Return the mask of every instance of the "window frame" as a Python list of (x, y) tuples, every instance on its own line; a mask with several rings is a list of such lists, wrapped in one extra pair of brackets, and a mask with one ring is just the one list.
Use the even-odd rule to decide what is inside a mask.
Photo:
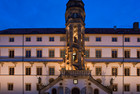
[[(66, 53), (66, 49), (60, 49), (60, 58), (65, 58)], [(63, 54), (62, 52), (63, 50)]]
[(43, 57), (43, 53), (42, 49), (36, 49), (36, 57), (38, 58), (42, 58)]
[(15, 58), (15, 50), (13, 49), (9, 49), (9, 53), (7, 54), (9, 54), (9, 58)]
[(96, 37), (96, 42), (101, 42), (102, 41), (101, 37)]
[(25, 83), (25, 91), (31, 91), (32, 89), (31, 83)]
[[(85, 49), (85, 58), (90, 58), (90, 49)], [(88, 51), (88, 55), (87, 53)]]
[[(49, 69), (49, 77), (50, 76), (54, 76), (55, 74), (55, 68), (54, 66), (49, 66), (48, 71)], [(53, 73), (52, 70), (50, 70), (51, 68), (54, 69), (53, 71), (54, 71)]]
[(14, 66), (10, 66), (9, 69), (9, 75), (15, 75), (15, 67)]
[[(113, 67), (111, 68), (112, 76), (117, 76), (118, 75), (118, 67)], [(115, 73), (113, 72), (113, 69), (117, 69), (117, 71), (115, 71)], [(117, 73), (116, 73), (117, 72)]]
[(31, 37), (26, 36), (25, 41), (27, 42), (31, 42)]
[[(54, 58), (55, 56), (55, 49), (49, 49), (49, 53), (47, 54), (49, 54), (49, 58)], [(51, 53), (50, 55), (50, 51), (51, 51), (53, 51), (53, 55), (52, 56), (52, 52)]]
[[(25, 74), (26, 76), (31, 75), (31, 68), (30, 66), (26, 66), (25, 69)], [(30, 69), (30, 70), (26, 70), (29, 69)]]
[[(131, 68), (129, 67), (125, 67), (124, 70), (124, 76), (130, 76), (131, 74)], [(126, 69), (130, 69), (129, 70), (128, 72), (129, 72), (128, 74)]]
[[(124, 50), (124, 58), (129, 59), (127, 58), (131, 58), (131, 51), (129, 50)], [(129, 52), (129, 54), (127, 53), (126, 55), (126, 52)]]
[(54, 42), (55, 40), (55, 38), (53, 37), (49, 37), (49, 42)]
[[(102, 50), (100, 49), (95, 49), (95, 58), (102, 58)], [(99, 53), (97, 55), (97, 51), (101, 53)]]
[(112, 37), (112, 42), (118, 42), (118, 38), (116, 37)]
[(43, 37), (39, 36), (37, 37), (36, 38), (37, 43), (38, 42), (42, 42), (42, 38)]
[(130, 42), (130, 37), (125, 37), (124, 40), (126, 42)]
[[(95, 75), (97, 76), (101, 76), (102, 74), (102, 67), (100, 66), (96, 66), (95, 69)], [(100, 71), (98, 70), (96, 69), (100, 69)], [(97, 73), (97, 71), (98, 71), (98, 72)]]
[[(112, 58), (118, 58), (118, 50), (117, 49), (113, 49), (111, 54)], [(112, 53), (115, 52), (117, 53)]]
[[(124, 92), (129, 92), (130, 90), (130, 84), (124, 84)], [(128, 86), (128, 88), (125, 87)]]
[(13, 37), (9, 37), (9, 42), (15, 42), (15, 38)]
[[(36, 75), (42, 75), (43, 74), (43, 70), (42, 66), (37, 66), (36, 69)], [(38, 71), (38, 69), (39, 69), (39, 70)], [(41, 70), (40, 71), (40, 69), (41, 69)]]
[(7, 90), (9, 91), (13, 91), (14, 89), (14, 84), (12, 83), (8, 83), (7, 86)]
[[(25, 52), (25, 57), (27, 58), (31, 58), (31, 49), (26, 49)], [(28, 51), (28, 55), (27, 53)]]

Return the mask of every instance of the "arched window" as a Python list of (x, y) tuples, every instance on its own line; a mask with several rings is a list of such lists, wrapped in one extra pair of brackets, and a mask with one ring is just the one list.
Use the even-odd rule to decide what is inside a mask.
[(99, 94), (99, 90), (97, 89), (95, 89), (94, 92), (94, 94)]
[(72, 90), (72, 94), (80, 94), (80, 90), (77, 88), (73, 88)]
[(52, 90), (52, 94), (57, 94), (57, 91), (54, 87)]

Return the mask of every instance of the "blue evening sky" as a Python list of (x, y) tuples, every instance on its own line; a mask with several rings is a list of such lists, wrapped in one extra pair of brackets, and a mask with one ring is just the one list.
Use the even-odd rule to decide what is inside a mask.
[[(0, 0), (0, 30), (6, 29), (9, 28), (65, 28), (65, 17), (66, 3), (69, 1), (67, 0)], [(111, 28), (115, 25), (119, 28), (132, 28), (133, 24), (133, 22), (140, 22), (140, 0), (83, 0), (84, 4), (85, 2), (86, 20), (86, 28)]]

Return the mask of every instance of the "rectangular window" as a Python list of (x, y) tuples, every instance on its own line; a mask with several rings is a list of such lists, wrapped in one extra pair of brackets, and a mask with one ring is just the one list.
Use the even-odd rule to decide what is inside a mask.
[(31, 68), (30, 67), (26, 67), (26, 75), (31, 75)]
[(86, 49), (85, 52), (85, 58), (89, 58), (89, 50)]
[(49, 50), (49, 56), (50, 58), (54, 58), (54, 50)]
[(101, 42), (101, 37), (96, 37), (96, 42)]
[(42, 75), (42, 67), (38, 67), (36, 68), (37, 72), (36, 70), (37, 73), (35, 74), (40, 75)]
[(130, 42), (130, 38), (126, 37), (125, 40), (125, 42)]
[(130, 58), (130, 51), (125, 51), (125, 58)]
[(40, 90), (39, 85), (37, 82), (36, 86), (36, 90), (39, 91)]
[(137, 38), (137, 42), (140, 42), (140, 38)]
[(112, 58), (117, 58), (117, 50), (112, 50)]
[(24, 84), (27, 85), (25, 87), (26, 91), (31, 91), (31, 84), (29, 83)]
[(55, 68), (50, 67), (49, 70), (49, 75), (55, 75)]
[(140, 51), (137, 51), (137, 58), (140, 58)]
[(137, 92), (140, 92), (140, 84), (137, 84)]
[(118, 74), (118, 69), (116, 68), (112, 68), (112, 76), (117, 76)]
[(9, 58), (14, 58), (14, 50), (9, 50)]
[(113, 91), (116, 92), (118, 91), (118, 86), (119, 85), (115, 84), (113, 86)]
[(64, 37), (60, 37), (60, 41), (66, 41), (66, 38)]
[(113, 37), (112, 40), (112, 42), (117, 42), (117, 38), (115, 37)]
[(130, 92), (130, 85), (129, 84), (125, 84), (124, 87), (124, 91), (128, 92), (129, 90)]
[(85, 37), (85, 41), (88, 42), (89, 41), (89, 37)]
[(30, 42), (31, 41), (31, 37), (26, 37), (26, 42)]
[(8, 91), (13, 91), (14, 87), (13, 83), (8, 83)]
[(125, 76), (130, 76), (130, 68), (125, 68), (124, 70)]
[(140, 76), (140, 68), (137, 68), (137, 76)]
[(31, 56), (31, 50), (26, 50), (26, 54), (25, 52), (26, 56), (26, 58), (30, 58)]
[(14, 42), (14, 38), (9, 38), (9, 42)]
[(37, 58), (41, 58), (42, 56), (42, 50), (37, 50)]
[(49, 41), (52, 42), (54, 42), (54, 37), (49, 37)]
[(101, 58), (101, 50), (96, 50), (96, 58)]
[(10, 67), (9, 70), (9, 75), (14, 75), (14, 67)]
[(37, 41), (40, 42), (42, 41), (42, 37), (37, 37)]
[(97, 76), (102, 75), (101, 71), (101, 67), (97, 67), (96, 70), (96, 75), (99, 75)]
[(65, 56), (66, 51), (64, 50), (60, 50), (60, 57), (62, 58), (66, 57)]

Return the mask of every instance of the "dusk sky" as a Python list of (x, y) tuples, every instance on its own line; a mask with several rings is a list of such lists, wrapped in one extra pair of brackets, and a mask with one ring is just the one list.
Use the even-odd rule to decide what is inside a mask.
[[(0, 30), (11, 28), (65, 28), (65, 17), (66, 3), (69, 1), (67, 0), (0, 0)], [(83, 0), (84, 4), (85, 2), (86, 22), (86, 28), (111, 28), (116, 25), (118, 29), (119, 28), (132, 28), (133, 24), (133, 22), (140, 22), (140, 0)]]

